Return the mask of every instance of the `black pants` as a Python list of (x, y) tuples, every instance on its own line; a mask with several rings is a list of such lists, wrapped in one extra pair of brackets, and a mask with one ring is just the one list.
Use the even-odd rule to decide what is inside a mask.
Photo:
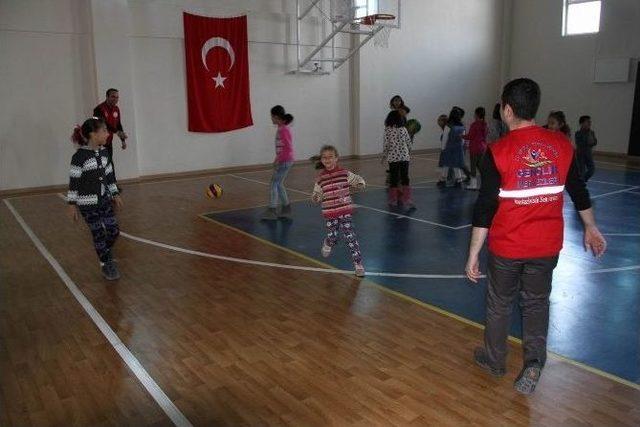
[(112, 257), (111, 253), (111, 249), (119, 234), (119, 228), (112, 204), (112, 199), (109, 197), (102, 197), (97, 206), (87, 207), (81, 207), (80, 212), (88, 226), (91, 232), (93, 239), (94, 247), (100, 261), (104, 263), (111, 261)]
[(586, 182), (591, 178), (595, 171), (595, 166), (593, 158), (592, 150), (578, 150), (576, 153), (576, 158), (579, 170), (579, 174), (583, 179)]
[(409, 161), (400, 161), (398, 162), (389, 162), (390, 186), (391, 188), (397, 187), (399, 183), (403, 186), (409, 186)]
[(485, 348), (491, 365), (497, 368), (503, 368), (506, 362), (507, 350), (507, 341), (510, 323), (510, 316), (514, 301), (519, 293), (522, 315), (524, 365), (537, 360), (542, 366), (546, 363), (547, 352), (546, 348), (549, 319), (549, 296), (551, 291), (552, 273), (558, 262), (558, 256), (543, 258), (521, 259), (507, 259), (490, 254), (488, 265), (488, 285), (486, 301), (486, 324), (484, 336)]
[(483, 153), (479, 154), (470, 154), (470, 173), (471, 177), (476, 177), (477, 171), (478, 170), (479, 172), (481, 162), (484, 155)]

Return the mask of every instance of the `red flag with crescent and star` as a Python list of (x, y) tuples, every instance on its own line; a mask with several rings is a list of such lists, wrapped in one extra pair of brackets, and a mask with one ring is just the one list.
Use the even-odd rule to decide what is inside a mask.
[(251, 126), (252, 121), (250, 101), (247, 26), (247, 16), (228, 18), (215, 18), (195, 15), (183, 12), (184, 25), (188, 111), (188, 130), (194, 132), (224, 132)]

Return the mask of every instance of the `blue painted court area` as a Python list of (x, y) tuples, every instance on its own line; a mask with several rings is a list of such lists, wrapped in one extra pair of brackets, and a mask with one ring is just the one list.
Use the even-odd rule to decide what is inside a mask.
[[(640, 173), (599, 169), (589, 184), (599, 226), (609, 243), (608, 252), (599, 261), (584, 251), (582, 244), (582, 226), (567, 195), (565, 209), (565, 244), (554, 276), (549, 337), (549, 350), (636, 383), (640, 383), (640, 269), (621, 269), (640, 265)], [(459, 275), (464, 273), (469, 239), (471, 214), (477, 193), (460, 189), (439, 189), (435, 187), (415, 189), (415, 202), (418, 208), (406, 218), (386, 212), (386, 193), (384, 188), (354, 195), (355, 202), (361, 206), (353, 216), (367, 272)], [(239, 210), (207, 214), (210, 218), (342, 269), (352, 269), (349, 253), (339, 244), (328, 259), (320, 257), (320, 249), (325, 231), (319, 207), (308, 202), (298, 202), (293, 205), (294, 218), (290, 221), (262, 222), (259, 218), (264, 208)], [(477, 285), (461, 278), (423, 279), (372, 276), (368, 278), (388, 288), (479, 323), (484, 323), (484, 304), (486, 280)], [(517, 307), (514, 312), (511, 334), (517, 337), (522, 336)]]

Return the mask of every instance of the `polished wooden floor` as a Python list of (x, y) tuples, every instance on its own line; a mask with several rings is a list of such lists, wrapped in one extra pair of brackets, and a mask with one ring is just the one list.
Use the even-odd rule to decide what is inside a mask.
[[(117, 283), (107, 283), (101, 277), (85, 224), (71, 222), (65, 215), (64, 203), (55, 193), (10, 199), (11, 205), (174, 404), (193, 425), (212, 426), (225, 425), (358, 426), (391, 425), (640, 426), (640, 391), (557, 358), (550, 360), (535, 395), (526, 398), (513, 391), (512, 382), (520, 367), (520, 347), (512, 344), (507, 377), (494, 380), (475, 366), (469, 355), (482, 338), (482, 330), (368, 283), (348, 276), (284, 270), (196, 257), (121, 238), (115, 249), (122, 277)], [(0, 426), (169, 425), (173, 423), (135, 377), (25, 233), (4, 202), (0, 206)], [(315, 262), (197, 216), (204, 212), (258, 206), (266, 203), (266, 187), (256, 181), (268, 180), (268, 170), (231, 176), (204, 177), (125, 185), (124, 207), (119, 216), (122, 230), (152, 240), (204, 252), (277, 263), (317, 267)], [(344, 162), (353, 170), (364, 175), (372, 185), (384, 185), (383, 168), (374, 160)], [(288, 187), (308, 193), (315, 173), (310, 166), (298, 165), (288, 177)], [(433, 156), (416, 157), (411, 166), (414, 182), (435, 179)], [(209, 182), (219, 182), (226, 191), (222, 199), (211, 201), (202, 194)], [(307, 197), (301, 193), (289, 192), (295, 201)]]

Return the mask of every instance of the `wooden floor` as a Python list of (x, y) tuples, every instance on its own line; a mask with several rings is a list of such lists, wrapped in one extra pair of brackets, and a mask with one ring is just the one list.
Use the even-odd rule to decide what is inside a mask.
[[(482, 330), (350, 276), (278, 269), (196, 257), (121, 238), (115, 250), (122, 277), (117, 283), (106, 283), (101, 277), (86, 225), (73, 223), (65, 216), (64, 202), (55, 194), (13, 198), (9, 203), (185, 418), (193, 425), (266, 426), (381, 425), (640, 426), (640, 391), (557, 358), (550, 358), (535, 395), (527, 398), (513, 391), (512, 382), (520, 367), (520, 349), (512, 344), (506, 377), (498, 380), (488, 376), (471, 361), (472, 348), (482, 341)], [(5, 203), (0, 208), (0, 426), (143, 425), (169, 425), (173, 424), (69, 291), (58, 274), (36, 248)], [(276, 263), (318, 267), (312, 261), (199, 217), (203, 212), (265, 205), (267, 187), (254, 181), (268, 180), (269, 171), (227, 176), (182, 179), (125, 186), (124, 207), (119, 216), (121, 230), (147, 239), (204, 252)], [(376, 185), (384, 185), (383, 169), (375, 159), (344, 163)], [(295, 166), (287, 181), (290, 188), (309, 192), (315, 171), (308, 165)], [(433, 157), (425, 156), (411, 162), (414, 181), (435, 179)], [(209, 182), (218, 182), (226, 190), (223, 198), (213, 201), (205, 198), (202, 191)], [(307, 197), (301, 193), (289, 192), (294, 200)]]

